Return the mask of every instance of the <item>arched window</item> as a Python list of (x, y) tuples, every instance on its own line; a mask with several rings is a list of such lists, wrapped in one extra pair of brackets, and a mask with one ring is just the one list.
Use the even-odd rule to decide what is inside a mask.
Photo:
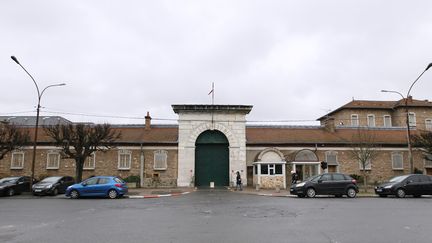
[(310, 150), (305, 149), (298, 152), (295, 157), (295, 161), (318, 161), (318, 159), (315, 153)]

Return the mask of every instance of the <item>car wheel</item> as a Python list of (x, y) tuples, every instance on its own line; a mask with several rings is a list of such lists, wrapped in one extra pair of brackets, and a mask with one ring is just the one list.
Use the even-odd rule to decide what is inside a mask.
[(308, 188), (306, 193), (307, 195), (307, 197), (312, 198), (316, 196), (316, 192), (315, 189), (311, 188)]
[(350, 198), (355, 198), (357, 193), (356, 192), (354, 188), (349, 188), (347, 191), (347, 196)]
[(114, 199), (117, 198), (118, 194), (116, 190), (112, 189), (108, 192), (108, 196), (110, 199)]
[(384, 194), (379, 194), (379, 197), (383, 197), (383, 198), (388, 196)]
[(401, 188), (399, 188), (398, 190), (397, 188), (396, 195), (398, 198), (404, 198), (406, 195), (405, 191)]
[(58, 189), (56, 188), (55, 187), (51, 195), (54, 196), (56, 196), (58, 193)]
[(10, 196), (16, 195), (15, 194), (15, 190), (12, 188), (11, 188), (7, 191), (7, 195)]
[(79, 192), (76, 190), (72, 190), (70, 193), (70, 197), (73, 199), (78, 199), (79, 197)]

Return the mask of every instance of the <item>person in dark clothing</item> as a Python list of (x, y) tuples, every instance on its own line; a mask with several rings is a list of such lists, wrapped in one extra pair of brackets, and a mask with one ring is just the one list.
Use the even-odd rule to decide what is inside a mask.
[(237, 171), (236, 174), (236, 189), (234, 190), (238, 190), (238, 188), (241, 192), (242, 190), (242, 185), (241, 176), (239, 171)]
[(291, 184), (296, 184), (298, 180), (298, 173), (297, 175), (296, 171), (292, 170), (294, 171), (291, 171), (291, 180), (292, 178)]

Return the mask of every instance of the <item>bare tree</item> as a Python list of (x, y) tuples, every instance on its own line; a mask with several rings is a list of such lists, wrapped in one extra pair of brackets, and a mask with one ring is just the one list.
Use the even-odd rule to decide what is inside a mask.
[(422, 149), (424, 154), (424, 158), (428, 161), (432, 161), (432, 132), (430, 131), (423, 131), (418, 135), (413, 135), (412, 137), (413, 141), (413, 145)]
[(90, 124), (71, 124), (63, 125), (57, 124), (59, 125), (45, 126), (44, 129), (48, 136), (54, 139), (56, 145), (62, 148), (63, 158), (75, 159), (76, 169), (76, 179), (79, 183), (82, 179), (82, 173), (84, 164), (87, 158), (95, 151), (101, 151), (112, 148), (115, 141), (121, 137), (121, 133), (116, 131), (108, 124), (100, 124), (96, 125)]
[(358, 129), (356, 134), (352, 137), (352, 148), (350, 151), (350, 157), (356, 161), (360, 163), (363, 178), (363, 182), (365, 193), (367, 190), (367, 170), (370, 165), (371, 161), (376, 157), (377, 153), (377, 145), (375, 142), (375, 135), (372, 130), (364, 129)]
[(20, 148), (24, 145), (29, 142), (30, 139), (28, 131), (19, 128), (15, 125), (7, 123), (0, 123), (0, 160), (4, 158), (4, 157), (7, 153)]

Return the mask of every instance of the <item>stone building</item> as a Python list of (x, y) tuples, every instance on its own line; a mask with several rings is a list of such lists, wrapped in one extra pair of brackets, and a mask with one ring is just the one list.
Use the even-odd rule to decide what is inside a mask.
[[(378, 155), (367, 163), (366, 172), (371, 183), (382, 181), (394, 176), (409, 173), (410, 167), (408, 160), (406, 116), (406, 108), (408, 108), (411, 133), (417, 133), (422, 130), (432, 130), (432, 102), (413, 100), (410, 96), (409, 100), (389, 101), (364, 101), (354, 100), (318, 119), (321, 124), (317, 126), (301, 126), (247, 125), (247, 115), (253, 110), (251, 105), (172, 105), (173, 110), (179, 117), (177, 125), (152, 124), (149, 113), (145, 118), (145, 124), (112, 125), (123, 134), (115, 144), (115, 148), (105, 151), (98, 151), (87, 160), (84, 167), (83, 178), (95, 175), (115, 175), (125, 178), (129, 176), (139, 176), (143, 187), (229, 186), (233, 183), (236, 171), (240, 172), (245, 185), (254, 186), (258, 185), (265, 188), (288, 187), (290, 183), (290, 170), (296, 170), (302, 179), (326, 171), (362, 175), (362, 168), (359, 162), (352, 158), (351, 151), (361, 139), (360, 135), (371, 138)], [(62, 158), (59, 149), (53, 145), (49, 137), (40, 129), (36, 156), (35, 173), (36, 178), (55, 175), (74, 175), (75, 168), (74, 161)], [(32, 146), (8, 154), (0, 163), (0, 177), (15, 175), (31, 175)], [(414, 167), (426, 174), (432, 174), (432, 162), (424, 159), (422, 152), (414, 148), (413, 153)], [(0, 117), (0, 119), (21, 125), (32, 134), (34, 117)], [(72, 122), (60, 117), (41, 117), (40, 124), (52, 124), (56, 121), (65, 124)], [(327, 162), (328, 168), (324, 170), (320, 166), (323, 161)]]

